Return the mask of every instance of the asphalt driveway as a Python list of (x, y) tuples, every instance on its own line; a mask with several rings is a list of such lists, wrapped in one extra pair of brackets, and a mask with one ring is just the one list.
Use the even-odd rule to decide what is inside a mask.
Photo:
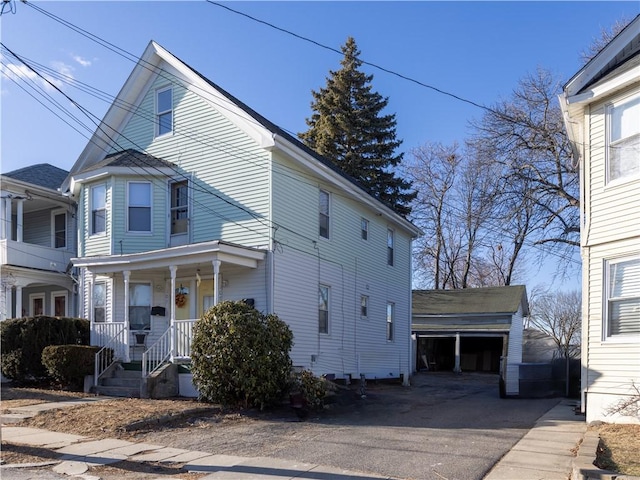
[(301, 423), (287, 410), (268, 418), (208, 425), (206, 419), (195, 419), (191, 427), (170, 429), (148, 434), (143, 441), (180, 448), (238, 455), (273, 457), (326, 465), (406, 479), (480, 480), (491, 468), (533, 425), (538, 418), (558, 403), (560, 399), (499, 399), (498, 376), (491, 374), (427, 372), (414, 376), (411, 387), (368, 382), (366, 396), (361, 398), (356, 387), (342, 394), (326, 413), (311, 416)]

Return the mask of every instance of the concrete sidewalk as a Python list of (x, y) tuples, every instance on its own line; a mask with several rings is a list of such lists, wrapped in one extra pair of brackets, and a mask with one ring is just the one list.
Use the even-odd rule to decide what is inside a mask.
[(564, 400), (538, 419), (534, 426), (491, 470), (483, 480), (565, 480), (571, 478), (576, 452), (579, 444), (582, 440), (587, 429), (587, 425), (583, 416), (575, 414), (575, 402)]

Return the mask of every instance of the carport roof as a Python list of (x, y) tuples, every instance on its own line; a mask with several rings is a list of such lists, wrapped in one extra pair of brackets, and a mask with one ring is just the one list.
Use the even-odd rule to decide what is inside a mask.
[(521, 306), (523, 315), (528, 315), (529, 311), (525, 285), (511, 286), (449, 290), (413, 290), (412, 295), (412, 316), (449, 316), (472, 315), (505, 314), (514, 314)]

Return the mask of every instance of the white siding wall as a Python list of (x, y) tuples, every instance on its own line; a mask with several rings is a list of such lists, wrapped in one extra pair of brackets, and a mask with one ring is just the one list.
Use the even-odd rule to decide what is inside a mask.
[[(605, 104), (613, 98), (608, 98), (591, 106), (587, 113), (586, 137), (590, 146), (585, 147), (586, 183), (584, 203), (587, 210), (587, 216), (582, 236), (583, 248), (583, 305), (583, 339), (588, 345), (582, 349), (582, 386), (586, 393), (586, 405), (587, 421), (602, 420), (610, 422), (618, 419), (614, 416), (607, 415), (607, 410), (627, 395), (632, 394), (631, 382), (640, 385), (640, 342), (637, 338), (624, 341), (605, 338), (603, 330), (604, 303), (606, 296), (604, 281), (605, 260), (625, 256), (640, 255), (640, 180), (614, 185), (605, 185)], [(626, 417), (625, 421), (635, 421)]]
[(517, 312), (513, 313), (509, 335), (508, 343), (507, 364), (506, 395), (519, 395), (519, 367), (522, 362), (523, 323), (522, 307), (519, 307)]
[[(25, 213), (23, 220), (23, 242), (48, 247), (52, 247), (51, 240), (51, 210), (47, 209), (34, 212)], [(16, 225), (16, 220), (14, 216), (13, 224)]]
[[(395, 228), (395, 266), (387, 266), (387, 229), (392, 226), (361, 205), (347, 198), (334, 188), (319, 184), (297, 173), (283, 158), (275, 159), (273, 176), (274, 220), (280, 226), (276, 233), (274, 311), (292, 326), (295, 335), (293, 353), (294, 364), (312, 369), (316, 374), (333, 373), (340, 377), (347, 374), (357, 377), (362, 372), (369, 378), (397, 377), (402, 373), (407, 379), (410, 368), (409, 352), (410, 346), (410, 238), (399, 229)], [(331, 289), (329, 334), (318, 334), (318, 284), (328, 285)], [(331, 193), (330, 240), (318, 236), (319, 187)], [(386, 337), (386, 302), (395, 303), (394, 339), (388, 343)], [(360, 295), (369, 296), (369, 314), (367, 318), (360, 317)], [(369, 219), (369, 239), (361, 240), (361, 217)]]

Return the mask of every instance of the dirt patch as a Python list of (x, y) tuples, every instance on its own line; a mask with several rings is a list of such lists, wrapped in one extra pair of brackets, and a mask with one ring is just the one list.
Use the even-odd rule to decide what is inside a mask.
[(75, 400), (79, 398), (83, 398), (94, 395), (78, 392), (61, 391), (33, 388), (22, 388), (3, 386), (1, 390), (0, 404), (0, 408), (4, 414), (11, 408), (50, 402), (57, 402)]
[(597, 452), (596, 466), (622, 474), (636, 476), (640, 476), (640, 457), (637, 452), (640, 452), (640, 425), (605, 424), (595, 427), (600, 437), (600, 441)]

